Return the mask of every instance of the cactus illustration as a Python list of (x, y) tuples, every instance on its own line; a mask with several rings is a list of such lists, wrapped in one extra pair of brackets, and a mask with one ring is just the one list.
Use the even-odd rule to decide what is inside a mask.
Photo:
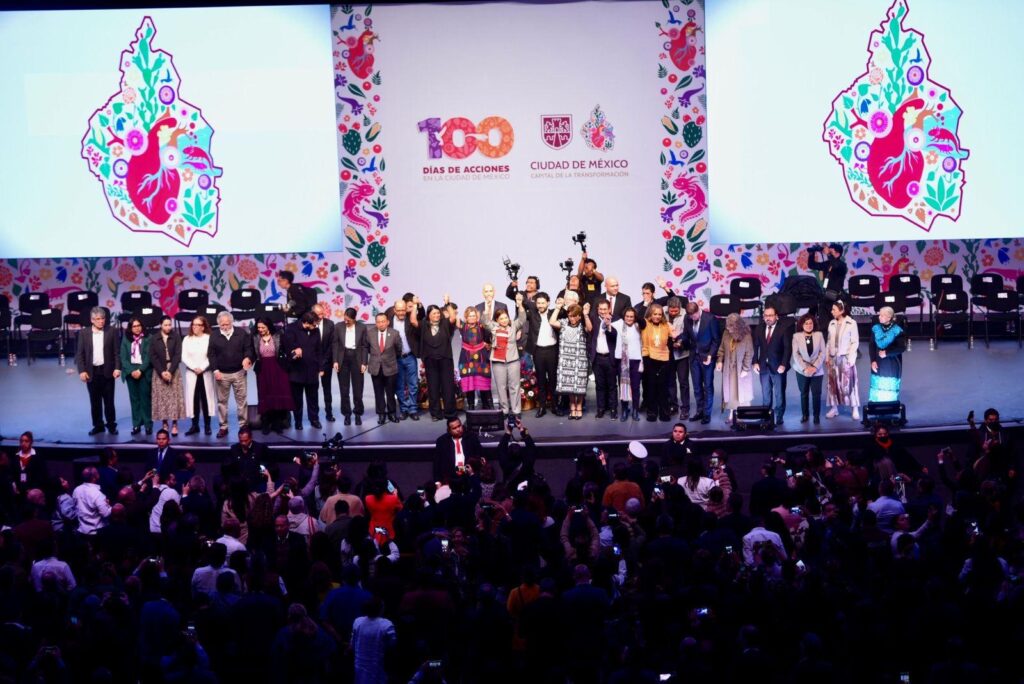
[(362, 141), (361, 135), (358, 131), (349, 129), (343, 136), (342, 141), (345, 150), (352, 155), (357, 155), (361, 149)]
[(698, 144), (702, 137), (702, 131), (699, 125), (692, 121), (690, 121), (683, 126), (683, 139), (688, 147), (692, 148)]
[(679, 261), (685, 254), (686, 248), (684, 240), (680, 236), (675, 236), (666, 242), (666, 252), (673, 261)]
[(384, 262), (386, 255), (386, 248), (378, 242), (373, 242), (368, 245), (366, 255), (369, 262), (375, 267), (377, 267)]

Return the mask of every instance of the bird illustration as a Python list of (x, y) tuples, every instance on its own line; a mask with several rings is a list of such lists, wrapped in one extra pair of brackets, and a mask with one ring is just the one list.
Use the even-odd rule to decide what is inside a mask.
[(908, 147), (907, 143), (908, 131), (921, 128), (921, 124), (932, 112), (924, 107), (925, 103), (921, 98), (914, 96), (902, 103), (893, 115), (891, 129), (885, 136), (877, 138), (873, 141), (867, 161), (869, 179), (873, 188), (882, 199), (894, 208), (901, 209), (910, 204), (912, 198), (907, 189), (911, 182), (920, 182), (924, 168), (924, 159), (921, 150), (924, 145), (922, 130), (920, 144)]
[(361, 79), (367, 78), (372, 71), (374, 62), (372, 43), (380, 38), (373, 31), (368, 29), (363, 32), (358, 38), (348, 38), (349, 47), (348, 63), (354, 74)]
[(673, 11), (669, 10), (668, 12), (669, 16), (668, 20), (668, 24), (673, 25), (671, 24), (680, 25), (683, 23), (677, 18), (676, 18)]

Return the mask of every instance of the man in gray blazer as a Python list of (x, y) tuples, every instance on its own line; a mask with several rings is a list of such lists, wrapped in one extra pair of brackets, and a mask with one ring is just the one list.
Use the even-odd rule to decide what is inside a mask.
[(106, 428), (110, 434), (117, 434), (114, 394), (115, 382), (121, 375), (121, 360), (119, 352), (116, 331), (107, 324), (107, 311), (100, 307), (94, 307), (90, 313), (91, 327), (80, 330), (75, 358), (77, 368), (81, 380), (86, 383), (90, 400), (93, 427), (89, 434), (96, 435), (104, 432), (104, 413), (106, 418)]
[(361, 417), (364, 412), (363, 394), (364, 390), (364, 377), (367, 367), (367, 327), (365, 323), (356, 320), (357, 311), (350, 307), (345, 310), (343, 320), (334, 325), (332, 340), (332, 350), (333, 368), (338, 374), (341, 398), (341, 411), (344, 417), (344, 425), (350, 425), (354, 406), (355, 424), (362, 425)]
[(378, 313), (375, 318), (375, 328), (371, 331), (367, 331), (367, 355), (366, 368), (370, 373), (375, 396), (376, 410), (378, 417), (378, 425), (382, 425), (388, 420), (398, 424), (396, 401), (396, 382), (398, 371), (398, 360), (401, 355), (401, 340), (397, 332), (389, 326), (389, 321), (386, 313)]

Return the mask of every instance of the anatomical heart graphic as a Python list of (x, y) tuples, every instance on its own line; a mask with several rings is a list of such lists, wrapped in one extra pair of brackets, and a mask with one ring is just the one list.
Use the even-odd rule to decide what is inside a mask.
[(907, 0), (895, 0), (879, 28), (869, 34), (867, 69), (833, 99), (832, 110), (825, 121), (822, 137), (830, 153), (841, 166), (849, 194), (854, 202), (870, 215), (901, 217), (928, 231), (940, 215), (955, 221), (960, 217), (965, 179), (963, 164), (970, 151), (962, 146), (957, 133), (962, 111), (949, 89), (933, 80), (931, 74), (932, 58), (926, 47), (922, 33), (904, 26), (908, 11)]
[(217, 232), (220, 191), (216, 184), (223, 171), (214, 165), (211, 150), (213, 130), (197, 106), (181, 98), (181, 82), (171, 54), (153, 47), (156, 28), (150, 17), (145, 17), (135, 33), (135, 40), (121, 53), (119, 65), (121, 75), (118, 91), (91, 115), (82, 143), (81, 153), (91, 172), (101, 184), (106, 202), (113, 216), (128, 229), (137, 232), (161, 233), (182, 244), (189, 245), (198, 232), (214, 237)]

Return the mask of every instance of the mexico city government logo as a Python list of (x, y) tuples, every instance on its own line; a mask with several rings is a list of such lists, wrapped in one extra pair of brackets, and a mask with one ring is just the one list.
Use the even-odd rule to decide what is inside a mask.
[(220, 190), (216, 183), (223, 170), (215, 166), (211, 154), (211, 141), (214, 131), (197, 106), (181, 98), (179, 76), (170, 53), (154, 48), (152, 42), (157, 32), (153, 20), (147, 16), (136, 30), (134, 42), (120, 54), (119, 67), (121, 75), (118, 91), (91, 115), (81, 143), (81, 154), (92, 174), (102, 185), (104, 198), (113, 217), (130, 231), (159, 233), (187, 247), (198, 232), (214, 237), (217, 233)]
[(559, 150), (565, 148), (571, 141), (573, 137), (572, 115), (541, 115), (542, 139), (545, 145), (555, 150)]

